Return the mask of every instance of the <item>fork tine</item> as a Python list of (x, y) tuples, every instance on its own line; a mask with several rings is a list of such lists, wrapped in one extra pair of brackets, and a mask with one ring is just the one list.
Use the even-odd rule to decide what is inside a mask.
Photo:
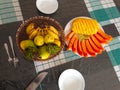
[(13, 37), (9, 36), (9, 40), (12, 51), (14, 58), (15, 56), (14, 50), (13, 47), (13, 43), (12, 38)]

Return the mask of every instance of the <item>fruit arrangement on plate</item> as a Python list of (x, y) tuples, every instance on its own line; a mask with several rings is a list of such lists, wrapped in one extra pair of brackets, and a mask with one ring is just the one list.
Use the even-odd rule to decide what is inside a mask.
[(86, 57), (95, 57), (96, 55), (101, 53), (104, 49), (104, 45), (108, 44), (112, 39), (112, 36), (105, 33), (101, 26), (100, 25), (96, 20), (86, 17), (78, 17), (73, 19), (66, 25), (65, 30), (65, 35), (67, 47), (68, 50), (72, 50), (75, 53), (81, 56)]
[(20, 49), (20, 50), (23, 54), (27, 60), (47, 60), (58, 55), (64, 46), (64, 35), (63, 30), (61, 26), (58, 22), (51, 18), (47, 17), (40, 16), (36, 16), (36, 17), (31, 18), (27, 20), (20, 26), (16, 35), (16, 38), (17, 44)]

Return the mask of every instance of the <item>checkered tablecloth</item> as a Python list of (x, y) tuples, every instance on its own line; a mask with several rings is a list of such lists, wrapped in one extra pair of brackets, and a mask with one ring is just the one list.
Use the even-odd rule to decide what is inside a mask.
[[(113, 65), (113, 67), (118, 77), (118, 78), (120, 82), (120, 35), (119, 37), (120, 31), (120, 13), (117, 8), (113, 0), (85, 0), (86, 5), (89, 11), (92, 18), (94, 18), (103, 26), (107, 25), (114, 24), (114, 26), (118, 32), (118, 35), (116, 35), (111, 43), (109, 43), (109, 45), (105, 47), (106, 50), (108, 54)], [(113, 30), (115, 30), (114, 28)]]
[[(119, 37), (120, 31), (120, 13), (117, 8), (113, 0), (84, 0), (90, 14), (92, 18), (96, 19), (102, 26), (111, 25), (109, 24), (114, 24), (114, 27), (117, 28), (112, 30), (116, 30), (118, 31), (118, 35), (115, 36), (112, 42), (110, 42), (108, 46), (105, 47), (106, 50), (108, 54), (113, 65), (113, 67), (118, 77), (118, 78), (120, 82), (120, 35)], [(81, 58), (81, 57), (78, 56), (70, 51), (62, 51), (58, 56), (51, 60), (43, 62), (33, 62), (35, 63), (36, 71), (38, 72), (55, 66), (65, 63), (69, 62), (73, 60)]]
[(11, 23), (12, 22), (19, 21), (23, 20), (23, 19), (20, 7), (18, 0), (0, 0), (0, 24)]
[[(106, 30), (105, 32), (112, 35), (112, 32), (107, 29), (105, 28), (111, 27), (111, 29), (109, 30), (113, 30), (115, 32), (113, 36), (114, 37), (112, 42), (110, 42), (108, 46), (105, 47), (105, 48), (110, 59), (117, 76), (120, 82), (120, 13), (118, 7), (117, 8), (115, 1), (117, 0), (84, 0), (84, 2), (86, 6), (91, 17), (95, 19), (102, 25), (104, 30)], [(0, 0), (0, 25), (24, 20), (25, 18), (23, 16), (22, 9), (21, 11), (22, 6), (20, 6), (19, 0)], [(83, 58), (75, 54), (70, 51), (65, 51), (63, 50), (60, 54), (51, 60), (42, 62), (39, 62), (35, 61), (34, 63), (36, 70), (37, 73), (44, 70), (60, 65), (74, 60), (76, 59)], [(28, 9), (30, 9), (29, 7)]]
[(114, 27), (117, 28), (112, 30), (116, 30), (118, 31), (118, 35), (116, 35), (111, 43), (109, 43), (109, 45), (105, 47), (106, 50), (108, 54), (113, 65), (114, 70), (115, 70), (119, 80), (120, 82), (120, 35), (119, 37), (120, 31), (120, 13), (116, 6), (116, 5), (113, 0), (85, 0), (86, 5), (90, 13), (91, 17), (96, 19), (102, 26), (113, 24), (114, 24)]

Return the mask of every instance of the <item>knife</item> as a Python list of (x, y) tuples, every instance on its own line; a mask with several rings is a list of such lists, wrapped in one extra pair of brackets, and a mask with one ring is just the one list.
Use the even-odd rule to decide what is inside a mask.
[(37, 88), (46, 76), (48, 73), (49, 72), (43, 72), (39, 74), (38, 75), (28, 86), (25, 90), (36, 90)]

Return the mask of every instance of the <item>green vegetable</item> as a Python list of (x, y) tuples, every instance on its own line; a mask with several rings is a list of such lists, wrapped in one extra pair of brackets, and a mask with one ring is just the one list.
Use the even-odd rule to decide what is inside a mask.
[(60, 49), (60, 47), (55, 44), (54, 44), (50, 43), (52, 44), (47, 44), (46, 50), (52, 55), (53, 54), (57, 53)]
[(77, 34), (80, 41), (87, 39), (91, 36), (89, 35)]
[(37, 48), (33, 47), (29, 47), (24, 50), (24, 55), (26, 59), (31, 60), (34, 58), (35, 54), (36, 52), (37, 54)]

